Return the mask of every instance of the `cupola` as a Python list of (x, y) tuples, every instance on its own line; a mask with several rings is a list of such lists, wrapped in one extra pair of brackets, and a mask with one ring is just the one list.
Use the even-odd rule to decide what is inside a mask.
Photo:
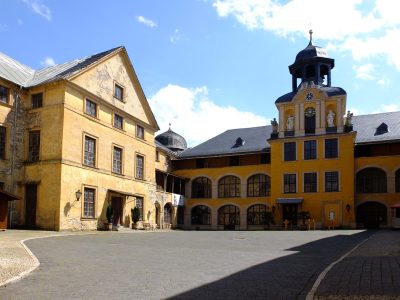
[(156, 136), (155, 139), (157, 141), (172, 151), (176, 152), (185, 150), (187, 147), (187, 143), (184, 137), (183, 137), (177, 133), (171, 130), (171, 126), (167, 131)]

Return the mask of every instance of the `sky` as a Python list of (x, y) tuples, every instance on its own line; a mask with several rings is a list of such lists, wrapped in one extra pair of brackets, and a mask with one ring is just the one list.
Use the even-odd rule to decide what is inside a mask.
[(400, 13), (400, 0), (169, 0), (116, 0), (112, 1), (96, 0), (1, 0), (1, 8), (3, 12), (0, 24), (1, 43), (0, 51), (33, 68), (38, 69), (101, 52), (121, 45), (125, 46), (146, 96), (155, 115), (162, 132), (168, 129), (169, 123), (174, 131), (184, 136), (191, 147), (229, 129), (268, 125), (271, 119), (279, 115), (274, 102), (280, 96), (291, 91), (291, 78), (288, 68), (294, 61), (296, 54), (307, 46), (309, 39), (309, 28), (313, 30), (313, 44), (327, 48), (328, 56), (335, 59), (335, 67), (332, 72), (332, 85), (344, 88), (347, 92), (347, 108), (356, 115), (400, 110)]

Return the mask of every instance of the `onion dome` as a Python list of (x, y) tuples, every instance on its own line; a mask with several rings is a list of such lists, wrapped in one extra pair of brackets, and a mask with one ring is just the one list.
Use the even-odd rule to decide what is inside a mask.
[(185, 138), (173, 131), (172, 131), (170, 127), (167, 131), (156, 136), (155, 139), (157, 141), (172, 151), (176, 152), (177, 151), (182, 151), (186, 149), (187, 147), (187, 143), (185, 139)]

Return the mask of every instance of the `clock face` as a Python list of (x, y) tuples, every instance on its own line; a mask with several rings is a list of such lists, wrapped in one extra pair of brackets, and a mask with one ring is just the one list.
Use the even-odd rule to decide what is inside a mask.
[(315, 109), (311, 107), (310, 107), (306, 109), (305, 112), (305, 116), (307, 117), (311, 117), (315, 116)]
[(307, 101), (311, 101), (312, 100), (314, 96), (313, 93), (309, 92), (306, 96), (307, 97), (305, 97)]

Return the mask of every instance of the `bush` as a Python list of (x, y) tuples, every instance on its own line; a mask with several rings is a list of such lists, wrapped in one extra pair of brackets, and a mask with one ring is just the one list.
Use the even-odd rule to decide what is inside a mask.
[(140, 211), (138, 207), (135, 207), (131, 209), (131, 215), (133, 223), (137, 224), (136, 223), (140, 220)]
[(108, 223), (112, 223), (113, 215), (113, 210), (111, 202), (109, 202), (106, 210), (106, 216)]

